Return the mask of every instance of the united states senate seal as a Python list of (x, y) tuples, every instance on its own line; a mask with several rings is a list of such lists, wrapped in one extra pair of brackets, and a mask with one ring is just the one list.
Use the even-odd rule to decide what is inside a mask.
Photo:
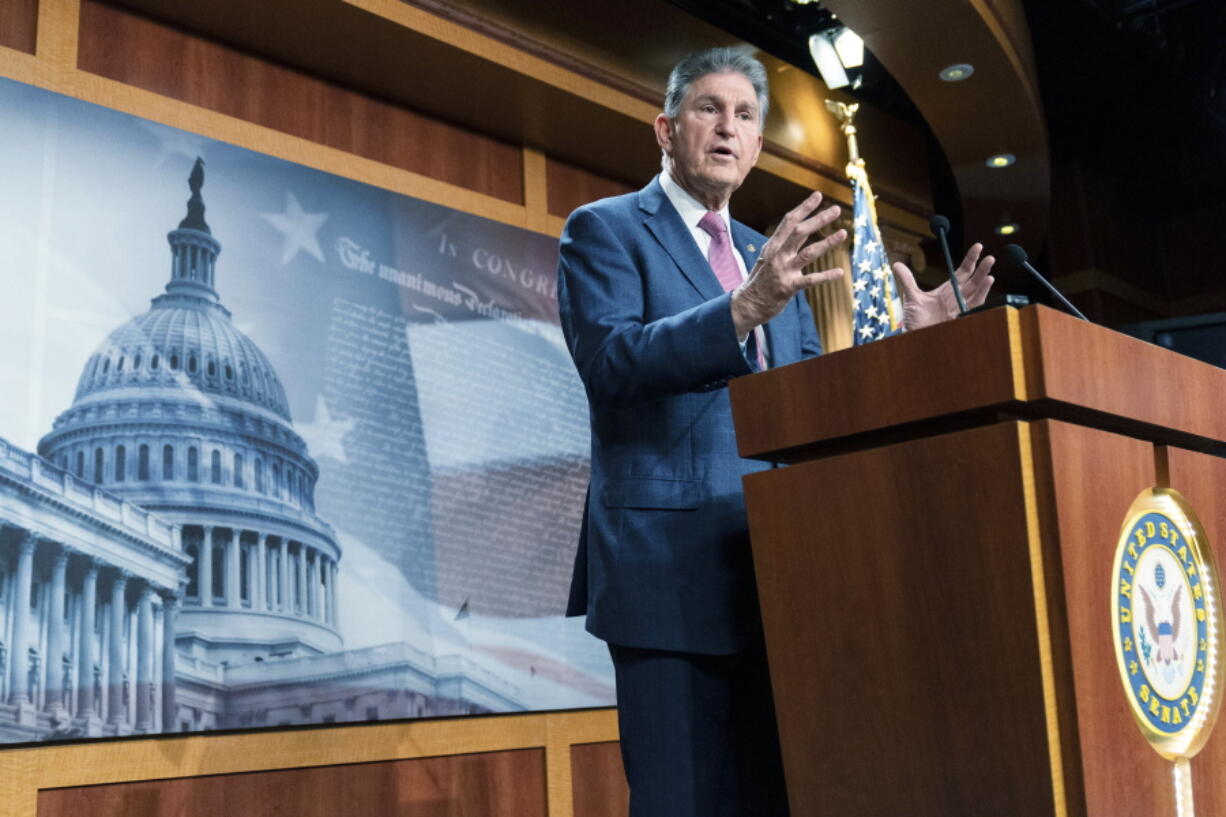
[(1139, 495), (1128, 510), (1115, 553), (1111, 601), (1112, 631), (1118, 666), (1130, 709), (1143, 735), (1160, 755), (1170, 760), (1192, 757), (1204, 745), (1217, 717), (1223, 669), (1221, 643), (1221, 599), (1213, 557), (1201, 525), (1186, 499), (1174, 489), (1152, 488)]

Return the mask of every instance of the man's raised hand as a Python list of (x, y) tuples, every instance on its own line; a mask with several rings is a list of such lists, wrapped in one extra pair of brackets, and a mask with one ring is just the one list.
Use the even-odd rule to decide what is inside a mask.
[(846, 230), (840, 229), (820, 240), (809, 241), (817, 232), (837, 219), (841, 209), (836, 205), (817, 211), (823, 196), (815, 191), (798, 206), (786, 214), (775, 233), (764, 246), (757, 262), (747, 278), (732, 294), (732, 315), (738, 338), (743, 340), (755, 328), (779, 314), (796, 294), (804, 289), (841, 276), (844, 272), (841, 268), (805, 273), (804, 268), (847, 238)]
[[(905, 264), (895, 262), (892, 269), (902, 297), (904, 325), (909, 331), (938, 323), (958, 315), (958, 305), (949, 280), (926, 292), (920, 289), (911, 270)], [(955, 273), (968, 309), (983, 304), (994, 282), (990, 272), (995, 260), (991, 255), (980, 257), (983, 249), (981, 244), (977, 243), (971, 246)]]

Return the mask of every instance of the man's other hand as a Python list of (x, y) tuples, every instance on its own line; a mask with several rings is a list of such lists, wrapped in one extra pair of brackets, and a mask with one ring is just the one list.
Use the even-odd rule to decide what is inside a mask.
[[(903, 263), (895, 263), (892, 268), (903, 300), (903, 323), (908, 331), (939, 323), (958, 315), (958, 307), (951, 283), (947, 280), (931, 291), (924, 291), (920, 289), (911, 270)], [(955, 273), (968, 309), (974, 308), (983, 304), (994, 282), (990, 272), (995, 260), (991, 255), (980, 257), (983, 249), (982, 244), (976, 243), (968, 251)]]

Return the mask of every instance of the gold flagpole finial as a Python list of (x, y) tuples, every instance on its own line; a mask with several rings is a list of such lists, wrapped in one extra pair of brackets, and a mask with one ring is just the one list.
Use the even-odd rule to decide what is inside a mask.
[(856, 137), (857, 130), (854, 124), (854, 118), (860, 107), (859, 103), (847, 103), (831, 99), (827, 99), (824, 104), (840, 123), (840, 129), (847, 140), (850, 164), (862, 166), (863, 162), (859, 154), (858, 145)]

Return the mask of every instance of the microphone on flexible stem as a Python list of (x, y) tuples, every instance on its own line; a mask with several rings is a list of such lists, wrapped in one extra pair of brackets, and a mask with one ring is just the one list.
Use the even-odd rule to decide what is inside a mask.
[(1088, 318), (1070, 302), (1034, 267), (1029, 263), (1026, 251), (1020, 246), (1016, 244), (1007, 244), (1004, 253), (1005, 257), (1014, 265), (1022, 268), (1036, 279), (1070, 312), (1081, 319), (1089, 322)]
[(959, 310), (959, 315), (967, 313), (967, 307), (957, 279), (946, 236), (950, 228), (950, 222), (946, 217), (936, 214), (930, 221), (930, 227), (933, 233), (938, 237), (943, 253), (947, 271)]

